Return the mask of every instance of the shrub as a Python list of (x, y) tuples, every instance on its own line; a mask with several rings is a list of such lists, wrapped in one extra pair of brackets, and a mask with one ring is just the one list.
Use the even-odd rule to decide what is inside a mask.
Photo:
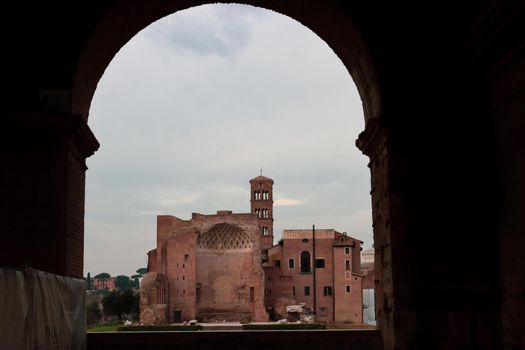
[(102, 315), (97, 301), (94, 301), (87, 305), (86, 310), (86, 320), (88, 325), (92, 325), (98, 323)]
[(317, 323), (310, 324), (294, 323), (288, 323), (286, 324), (249, 324), (243, 325), (243, 330), (301, 330), (322, 329), (326, 329), (326, 325)]
[(117, 328), (117, 331), (122, 332), (137, 332), (158, 331), (197, 331), (202, 329), (202, 326), (198, 325), (146, 325), (142, 326), (138, 325), (132, 326), (121, 326)]

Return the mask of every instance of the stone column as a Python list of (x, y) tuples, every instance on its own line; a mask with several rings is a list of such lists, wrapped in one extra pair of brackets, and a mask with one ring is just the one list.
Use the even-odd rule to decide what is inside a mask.
[[(368, 121), (365, 129), (359, 136), (355, 145), (366, 155), (370, 158), (369, 166), (371, 173), (371, 186), (373, 229), (375, 256), (375, 305), (378, 327), (381, 331), (385, 349), (394, 349), (396, 344), (395, 313), (396, 309), (395, 300), (393, 275), (394, 271), (392, 250), (401, 247), (395, 247), (392, 236), (401, 234), (404, 228), (401, 201), (394, 188), (395, 182), (392, 175), (392, 168), (395, 163), (392, 159), (392, 151), (389, 142), (387, 132), (381, 125), (379, 119), (375, 118)], [(400, 251), (396, 251), (396, 257), (400, 255)]]
[(0, 265), (14, 267), (28, 266), (50, 272), (72, 277), (82, 278), (83, 272), (84, 208), (86, 159), (100, 147), (98, 142), (82, 117), (63, 113), (49, 114), (31, 114), (2, 116), (3, 126), (0, 139), (1, 147), (2, 170), (0, 174), (0, 181), (2, 204), (1, 218), (4, 241), (0, 248)]

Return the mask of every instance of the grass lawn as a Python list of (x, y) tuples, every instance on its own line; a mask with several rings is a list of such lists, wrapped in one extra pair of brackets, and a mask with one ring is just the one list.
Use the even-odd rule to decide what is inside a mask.
[(117, 328), (120, 326), (122, 326), (122, 323), (121, 322), (117, 322), (115, 323), (105, 324), (93, 326), (87, 328), (87, 332), (117, 332)]
[(376, 329), (377, 327), (373, 325), (364, 324), (360, 323), (332, 323), (327, 325), (327, 328), (330, 329)]

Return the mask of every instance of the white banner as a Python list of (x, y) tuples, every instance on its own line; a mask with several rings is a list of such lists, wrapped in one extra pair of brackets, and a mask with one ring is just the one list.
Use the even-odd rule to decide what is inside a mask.
[(60, 350), (67, 349), (82, 350), (86, 349), (85, 294), (85, 281), (61, 276), (32, 269), (21, 271), (10, 269), (0, 269), (0, 325), (0, 349), (41, 350)]
[(363, 321), (365, 324), (376, 325), (375, 310), (375, 308), (374, 289), (363, 289)]
[(27, 334), (28, 302), (26, 294), (26, 283), (23, 272), (10, 269), (0, 269), (0, 349), (30, 349)]

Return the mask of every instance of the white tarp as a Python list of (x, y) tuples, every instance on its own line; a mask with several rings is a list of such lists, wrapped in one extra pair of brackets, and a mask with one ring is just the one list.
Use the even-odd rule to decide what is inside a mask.
[(10, 269), (0, 269), (0, 344), (4, 349), (37, 350), (60, 350), (65, 349), (84, 350), (86, 346), (85, 311), (85, 281), (78, 279), (68, 278), (32, 269), (21, 271)]
[(363, 289), (363, 321), (365, 324), (376, 325), (375, 310), (375, 308), (374, 289)]
[(5, 349), (29, 349), (28, 337), (26, 336), (27, 328), (26, 324), (28, 312), (28, 301), (25, 295), (26, 291), (26, 283), (22, 271), (18, 271), (11, 269), (0, 269), (0, 348)]
[(303, 307), (300, 305), (288, 305), (286, 308), (287, 312), (290, 313), (302, 313), (303, 311)]

